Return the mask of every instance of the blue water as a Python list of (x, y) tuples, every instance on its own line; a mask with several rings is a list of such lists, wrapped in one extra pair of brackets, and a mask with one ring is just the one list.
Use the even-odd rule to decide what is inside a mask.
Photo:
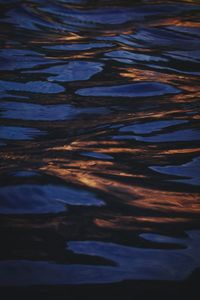
[(200, 148), (199, 106), (200, 42), (199, 18), (200, 6), (198, 0), (161, 1), (153, 0), (124, 1), (58, 0), (0, 1), (0, 99), (0, 222), (1, 226), (0, 277), (0, 286), (22, 286), (100, 284), (122, 282), (126, 280), (184, 282), (200, 267), (200, 200), (199, 194), (200, 176), (199, 166)]

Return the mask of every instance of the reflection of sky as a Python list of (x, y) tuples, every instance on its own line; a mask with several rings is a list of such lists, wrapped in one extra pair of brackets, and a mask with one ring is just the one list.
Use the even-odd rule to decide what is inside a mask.
[(40, 7), (41, 11), (52, 13), (59, 17), (59, 19), (66, 23), (66, 21), (71, 24), (73, 23), (77, 24), (77, 22), (84, 23), (84, 26), (90, 27), (95, 24), (108, 25), (119, 25), (128, 22), (132, 21), (136, 22), (139, 21), (143, 21), (147, 18), (159, 17), (166, 16), (167, 13), (170, 13), (170, 16), (176, 15), (190, 8), (191, 10), (195, 9), (194, 6), (184, 5), (168, 4), (162, 5), (142, 5), (134, 7), (124, 8), (120, 7), (116, 8), (103, 8), (86, 10), (82, 10), (66, 8), (61, 7), (58, 5), (50, 4), (45, 7)]
[(1, 200), (0, 205), (0, 214), (33, 214), (56, 213), (66, 211), (66, 204), (78, 206), (80, 205), (87, 206), (95, 205), (93, 206), (100, 206), (105, 203), (99, 199), (91, 192), (86, 191), (82, 189), (77, 189), (70, 187), (51, 185), (52, 184), (44, 185), (36, 185), (24, 184), (21, 185), (1, 187), (0, 192), (0, 196)]
[[(35, 15), (31, 13), (31, 11), (26, 10), (25, 7), (20, 7), (18, 6), (14, 9), (9, 10), (4, 19), (5, 22), (12, 23), (17, 27), (31, 30), (35, 30), (39, 31), (40, 30), (40, 26), (45, 26), (49, 28), (55, 28), (55, 24), (46, 20)], [(56, 26), (57, 29), (63, 30), (63, 26), (57, 23)]]
[(98, 152), (82, 152), (81, 155), (90, 157), (100, 159), (106, 160), (109, 159), (107, 160), (113, 159), (113, 157), (109, 155)]
[(174, 132), (169, 133), (157, 134), (153, 136), (143, 136), (135, 135), (113, 136), (113, 139), (118, 140), (124, 140), (131, 139), (144, 142), (175, 142), (194, 141), (198, 141), (200, 138), (200, 131), (193, 129), (187, 129), (183, 130), (178, 130)]
[(67, 64), (63, 64), (58, 66), (54, 66), (49, 68), (35, 71), (30, 71), (25, 73), (45, 73), (54, 74), (55, 76), (48, 77), (48, 80), (52, 81), (69, 82), (71, 81), (86, 80), (90, 79), (93, 75), (102, 71), (103, 64), (101, 63), (94, 62), (80, 61), (72, 61)]
[(109, 112), (109, 110), (105, 108), (100, 107), (94, 108), (75, 108), (74, 106), (67, 104), (42, 105), (22, 102), (18, 103), (19, 102), (0, 102), (0, 109), (2, 109), (1, 116), (4, 118), (8, 118), (22, 120), (31, 120), (50, 121), (63, 120), (67, 119), (71, 119), (81, 114), (105, 114)]
[(160, 62), (164, 61), (164, 62), (168, 61), (168, 60), (162, 57), (157, 56), (153, 55), (149, 55), (145, 54), (130, 52), (131, 51), (126, 51), (122, 50), (124, 51), (114, 51), (106, 53), (105, 56), (108, 57), (115, 59), (120, 58), (125, 59), (129, 59), (134, 62), (140, 61), (151, 62)]
[[(37, 3), (37, 14), (32, 13), (32, 9), (28, 9), (28, 6), (16, 6), (16, 8), (8, 11), (3, 21), (11, 23), (18, 27), (33, 30), (41, 31), (41, 27), (59, 30), (72, 29), (75, 33), (76, 29), (74, 26), (80, 25), (87, 28), (94, 27), (97, 25), (102, 26), (107, 25), (121, 25), (130, 22), (144, 22), (149, 19), (166, 17), (169, 13), (171, 17), (176, 16), (186, 11), (192, 11), (196, 9), (195, 5), (183, 4), (179, 5), (175, 4), (169, 4), (139, 5), (135, 7), (124, 8), (122, 7), (113, 8), (113, 7), (84, 10), (61, 6), (59, 4), (65, 1), (58, 3), (48, 2), (48, 6), (41, 5), (43, 1), (39, 1), (35, 0), (34, 2)], [(56, 16), (57, 21), (51, 22), (48, 20), (50, 19), (44, 17), (44, 12), (49, 13)], [(66, 1), (70, 3), (85, 3), (82, 1)], [(43, 14), (43, 18), (41, 18), (41, 13)], [(73, 28), (68, 27), (73, 25)]]
[(67, 248), (75, 253), (101, 257), (111, 261), (117, 265), (113, 267), (104, 265), (87, 265), (71, 264), (67, 265), (50, 262), (21, 260), (5, 261), (0, 262), (0, 285), (9, 286), (47, 285), (58, 284), (72, 284), (101, 283), (118, 282), (124, 280), (166, 280), (181, 281), (187, 278), (194, 270), (200, 266), (200, 258), (199, 254), (200, 248), (200, 231), (189, 231), (186, 239), (177, 239), (156, 235), (158, 234), (141, 234), (141, 238), (151, 242), (156, 246), (157, 242), (165, 244), (172, 243), (186, 247), (183, 249), (157, 249), (131, 247), (110, 243), (88, 241), (78, 242), (80, 241), (69, 242)]
[(6, 70), (8, 71), (20, 69), (24, 69), (31, 68), (43, 65), (45, 65), (55, 63), (60, 61), (58, 60), (51, 60), (45, 57), (41, 54), (37, 52), (29, 50), (11, 49), (2, 49), (4, 50), (0, 50), (1, 63), (0, 64), (0, 70)]
[(200, 185), (200, 157), (196, 157), (191, 161), (182, 165), (175, 166), (154, 166), (150, 167), (151, 169), (155, 171), (163, 174), (174, 175), (182, 177), (186, 177), (189, 179), (179, 179), (175, 181), (180, 182), (184, 182), (190, 184), (196, 185)]
[(161, 130), (161, 129), (169, 127), (175, 125), (187, 123), (187, 121), (185, 120), (165, 120), (161, 121), (151, 121), (153, 122), (140, 123), (132, 125), (122, 127), (119, 131), (122, 132), (133, 132), (137, 134), (147, 134), (152, 133), (152, 132)]
[(45, 46), (44, 48), (52, 50), (61, 50), (65, 51), (65, 50), (69, 51), (84, 50), (88, 50), (98, 48), (112, 47), (113, 45), (109, 43), (89, 43), (85, 44), (83, 43), (79, 43), (81, 44), (77, 44), (57, 45)]
[(6, 126), (0, 126), (0, 139), (4, 139), (19, 140), (31, 140), (35, 137), (45, 134), (45, 132), (43, 132), (37, 129), (33, 128), (22, 127)]
[(17, 171), (11, 174), (14, 176), (19, 177), (30, 177), (35, 176), (39, 176), (41, 175), (37, 172), (31, 171)]
[(145, 82), (141, 83), (138, 83), (121, 85), (113, 86), (105, 86), (86, 88), (76, 91), (76, 94), (84, 96), (95, 96), (122, 97), (140, 97), (161, 96), (167, 94), (175, 94), (180, 92), (180, 90), (168, 84), (159, 83), (155, 82)]
[(170, 51), (166, 53), (168, 56), (173, 58), (178, 59), (181, 61), (185, 61), (199, 63), (200, 61), (200, 50), (192, 50), (190, 51)]
[(65, 91), (64, 87), (61, 86), (55, 83), (52, 83), (44, 81), (32, 81), (24, 83), (20, 82), (5, 81), (1, 80), (0, 81), (0, 90), (1, 94), (0, 96), (1, 98), (6, 95), (5, 92), (8, 91), (26, 92), (37, 93), (47, 94), (63, 92)]
[[(191, 5), (196, 1), (179, 1), (184, 3), (147, 4), (151, 1), (137, 1), (136, 5), (127, 1), (101, 1), (95, 2), (84, 0), (33, 1), (2, 0), (6, 5), (2, 11), (3, 21), (2, 28), (7, 29), (2, 36), (5, 49), (1, 51), (2, 58), (0, 69), (5, 72), (0, 83), (1, 96), (10, 96), (0, 104), (0, 114), (3, 118), (3, 125), (0, 129), (2, 152), (2, 178), (0, 193), (0, 215), (9, 222), (3, 226), (15, 235), (14, 240), (22, 243), (13, 245), (3, 256), (0, 265), (0, 285), (17, 285), (115, 282), (128, 279), (155, 280), (185, 280), (200, 264), (199, 254), (200, 238), (199, 231), (188, 232), (188, 238), (176, 239), (156, 234), (157, 230), (165, 232), (177, 226), (178, 232), (185, 233), (182, 229), (198, 224), (197, 217), (200, 212), (199, 197), (195, 187), (176, 183), (175, 181), (199, 185), (199, 163), (197, 143), (200, 133), (195, 127), (198, 116), (192, 113), (197, 110), (198, 89), (199, 55), (199, 35), (197, 6)], [(53, 252), (51, 246), (58, 239), (67, 242), (56, 245)], [(9, 248), (11, 244), (6, 237), (4, 249)], [(34, 253), (28, 248), (40, 244)], [(24, 240), (24, 229), (30, 242)], [(66, 247), (65, 265), (62, 259)], [(85, 96), (77, 98), (74, 93)], [(10, 181), (9, 187), (2, 184)], [(100, 8), (102, 3), (106, 4), (105, 8)], [(138, 236), (136, 232), (146, 232)], [(42, 138), (41, 134), (50, 133)], [(69, 122), (51, 122), (65, 120)], [(17, 96), (22, 100), (17, 102)]]
[(149, 48), (156, 47), (156, 46), (160, 48), (167, 47), (172, 47), (172, 49), (183, 49), (187, 50), (191, 49), (191, 50), (195, 47), (199, 46), (200, 44), (198, 37), (186, 35), (181, 34), (181, 33), (176, 31), (176, 27), (175, 30), (171, 30), (166, 28), (149, 28), (147, 29), (140, 29), (134, 36), (135, 39), (146, 44)]

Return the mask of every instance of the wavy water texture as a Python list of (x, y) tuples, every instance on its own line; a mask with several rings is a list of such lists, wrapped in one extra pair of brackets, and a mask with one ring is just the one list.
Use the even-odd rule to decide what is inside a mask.
[(140, 0), (136, 1), (80, 0), (27, 0), (0, 1), (1, 46), (0, 53), (0, 157), (0, 221), (1, 227), (0, 286), (22, 286), (112, 283), (127, 280), (145, 280), (182, 281), (188, 279), (194, 271), (200, 267), (200, 200), (199, 193), (200, 177), (199, 172), (200, 158), (199, 95), (200, 48), (199, 1), (174, 1)]

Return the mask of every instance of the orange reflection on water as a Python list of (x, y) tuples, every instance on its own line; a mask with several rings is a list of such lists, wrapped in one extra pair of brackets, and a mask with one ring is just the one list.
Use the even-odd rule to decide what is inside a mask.
[[(60, 177), (66, 180), (74, 183), (83, 185), (87, 188), (95, 188), (97, 191), (107, 193), (111, 198), (114, 197), (118, 201), (122, 201), (124, 205), (133, 206), (146, 210), (165, 212), (188, 213), (200, 213), (200, 208), (199, 195), (195, 193), (176, 192), (139, 186), (139, 185), (135, 183), (129, 184), (122, 181), (114, 180), (110, 176), (108, 180), (106, 177), (113, 175), (122, 176), (120, 177), (127, 176), (126, 172), (120, 172), (120, 169), (111, 162), (93, 161), (82, 161), (78, 162), (70, 163), (62, 166), (56, 163), (47, 165), (40, 170), (42, 170)], [(142, 178), (143, 177), (130, 172), (130, 177)]]
[(189, 193), (177, 192), (161, 190), (156, 190), (137, 186), (133, 187), (133, 193), (139, 198), (128, 203), (131, 205), (152, 210), (168, 212), (175, 212), (196, 213), (200, 213), (200, 204), (199, 200), (200, 200), (199, 194), (195, 193)]
[[(195, 86), (194, 82), (193, 77), (185, 74), (171, 74), (159, 72), (157, 71), (143, 70), (135, 68), (129, 68), (120, 68), (119, 73), (120, 76), (136, 81), (157, 81), (165, 83), (169, 83), (174, 85), (186, 91), (190, 92), (194, 92), (198, 93), (196, 96), (200, 95), (199, 94), (199, 86), (198, 81), (196, 85)], [(188, 83), (192, 81), (193, 81), (192, 85), (188, 84)], [(181, 97), (183, 97), (183, 94), (181, 94)]]
[[(184, 92), (177, 94), (170, 97), (170, 102), (180, 103), (183, 102), (196, 102), (200, 97), (200, 93), (199, 82), (194, 80), (194, 77), (189, 75), (184, 74), (178, 75), (180, 74), (172, 74), (157, 72), (158, 71), (143, 70), (138, 69), (128, 67), (130, 68), (120, 68), (119, 73), (119, 75), (135, 82), (138, 81), (153, 81), (170, 84), (176, 87)], [(192, 117), (193, 118), (198, 118), (197, 115)], [(191, 86), (190, 82), (194, 82)], [(183, 110), (181, 110), (181, 113), (183, 113)], [(188, 106), (188, 110), (189, 112), (189, 108)]]
[(173, 149), (161, 151), (162, 154), (171, 154), (169, 155), (180, 154), (195, 153), (199, 153), (200, 155), (200, 148), (187, 148), (185, 149)]
[[(149, 24), (152, 26), (168, 26), (185, 27), (192, 27), (196, 28), (200, 27), (199, 23), (194, 21), (184, 20), (184, 19), (180, 17), (181, 18), (176, 17), (178, 18), (165, 18), (161, 20), (160, 19), (157, 21), (153, 21)], [(193, 1), (189, 1), (187, 2), (191, 2)]]
[(169, 217), (161, 216), (163, 217), (153, 216), (141, 216), (137, 217), (129, 216), (108, 216), (107, 219), (101, 218), (96, 218), (94, 221), (95, 225), (96, 225), (101, 228), (113, 229), (118, 230), (131, 230), (129, 231), (138, 230), (142, 230), (151, 230), (151, 228), (145, 227), (152, 224), (181, 223), (187, 222), (190, 220), (187, 218)]
[(177, 81), (186, 80), (186, 81), (190, 79), (190, 76), (186, 75), (173, 74), (169, 74), (156, 71), (149, 70), (145, 70), (139, 69), (133, 67), (130, 67), (126, 68), (120, 68), (120, 72), (119, 75), (123, 77), (139, 81), (143, 81), (145, 80), (150, 81), (154, 81), (159, 79), (159, 81), (166, 83)]
[(62, 41), (78, 41), (84, 39), (85, 37), (77, 33), (71, 32), (67, 32), (66, 34), (59, 37), (59, 40)]

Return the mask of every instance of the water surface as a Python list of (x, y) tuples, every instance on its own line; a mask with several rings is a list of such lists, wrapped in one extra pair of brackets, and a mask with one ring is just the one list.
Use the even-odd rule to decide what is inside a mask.
[(163, 281), (184, 282), (200, 267), (200, 231), (199, 162), (200, 152), (199, 101), (200, 39), (199, 20), (200, 6), (198, 0), (160, 1), (154, 0), (122, 1), (58, 0), (4, 1), (0, 0), (1, 43), (0, 56), (0, 157), (0, 219), (1, 227), (0, 286), (20, 286), (100, 284), (121, 282), (125, 280)]

